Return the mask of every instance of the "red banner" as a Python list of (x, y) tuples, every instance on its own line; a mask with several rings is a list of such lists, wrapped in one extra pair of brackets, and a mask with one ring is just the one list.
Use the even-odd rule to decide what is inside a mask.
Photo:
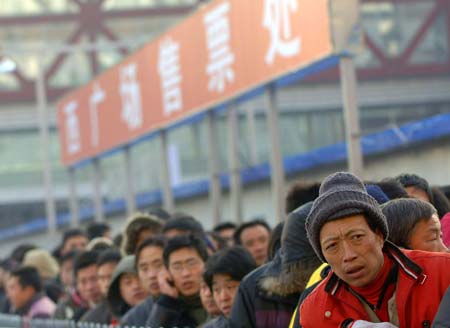
[(181, 23), (81, 88), (65, 96), (57, 105), (59, 129), (62, 153), (62, 160), (65, 165), (71, 165), (120, 146), (158, 129), (162, 128), (245, 92), (255, 87), (297, 70), (331, 54), (332, 48), (328, 0), (216, 0), (205, 6)]

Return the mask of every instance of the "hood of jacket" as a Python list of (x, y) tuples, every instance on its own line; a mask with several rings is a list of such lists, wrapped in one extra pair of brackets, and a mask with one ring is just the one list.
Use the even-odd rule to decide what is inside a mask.
[(123, 316), (130, 308), (130, 307), (124, 300), (121, 295), (120, 290), (120, 284), (119, 284), (121, 276), (126, 273), (130, 273), (137, 274), (135, 267), (135, 255), (129, 255), (122, 258), (113, 273), (107, 295), (106, 299), (109, 307), (114, 316), (119, 318)]
[(312, 201), (303, 205), (296, 210), (289, 214), (284, 226), (281, 238), (281, 260), (280, 267), (276, 275), (271, 274), (261, 280), (261, 286), (267, 291), (281, 296), (285, 296), (296, 293), (301, 293), (304, 289), (311, 275), (322, 263), (315, 253), (307, 237), (305, 225), (306, 219), (312, 206)]

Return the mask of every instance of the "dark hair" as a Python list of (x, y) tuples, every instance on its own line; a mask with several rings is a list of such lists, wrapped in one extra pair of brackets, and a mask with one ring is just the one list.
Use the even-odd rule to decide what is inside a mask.
[(432, 202), (437, 211), (439, 218), (441, 218), (450, 211), (450, 202), (447, 198), (444, 193), (439, 187), (435, 186), (433, 186), (432, 188), (431, 186), (431, 191), (433, 198), (433, 202)]
[(63, 248), (68, 239), (79, 236), (83, 236), (87, 238), (85, 233), (80, 229), (76, 228), (71, 228), (73, 229), (69, 229), (64, 232), (62, 240), (62, 246)]
[(37, 293), (42, 291), (43, 288), (41, 279), (38, 272), (36, 268), (28, 266), (24, 266), (14, 270), (10, 272), (11, 277), (15, 277), (17, 278), (19, 283), (23, 288), (29, 286), (33, 288)]
[(74, 277), (77, 278), (77, 275), (79, 271), (92, 265), (96, 265), (97, 263), (98, 256), (98, 252), (94, 251), (85, 251), (80, 253), (79, 253), (77, 257), (75, 259), (73, 267)]
[(267, 229), (268, 232), (271, 233), (271, 231), (270, 227), (266, 221), (262, 219), (255, 219), (241, 224), (237, 229), (234, 234), (234, 237), (236, 245), (241, 245), (241, 235), (242, 233), (245, 229), (257, 226), (262, 226)]
[[(208, 231), (210, 232), (206, 232), (206, 236), (205, 236), (209, 241), (212, 244), (210, 248), (215, 252), (224, 248), (227, 247), (227, 242), (218, 232), (212, 231)], [(217, 245), (213, 245), (213, 242), (217, 243), (215, 244)], [(218, 245), (217, 246), (217, 247), (214, 246)]]
[(164, 248), (163, 257), (166, 268), (169, 268), (169, 258), (171, 253), (180, 249), (185, 248), (191, 248), (195, 250), (204, 262), (208, 259), (208, 255), (207, 248), (203, 240), (197, 236), (192, 234), (187, 235), (182, 235), (176, 236), (168, 240)]
[(254, 270), (257, 266), (256, 262), (248, 251), (241, 246), (234, 246), (232, 247), (226, 248), (214, 254), (208, 259), (203, 276), (205, 282), (212, 290), (213, 279), (215, 274), (226, 274), (230, 276), (232, 280), (240, 281), (250, 272)]
[(400, 199), (392, 200), (380, 206), (384, 215), (386, 216), (389, 230), (389, 235), (388, 239), (400, 247), (409, 248), (411, 233), (413, 232), (414, 228), (419, 221), (425, 220), (429, 220), (433, 214), (437, 214), (436, 210), (430, 203), (414, 198), (406, 198)]
[(400, 182), (396, 180), (391, 178), (390, 178), (385, 179), (381, 180), (383, 181), (372, 183), (380, 187), (386, 196), (391, 200), (401, 198), (409, 198), (408, 194), (401, 183)]
[(156, 208), (152, 208), (147, 212), (150, 214), (155, 216), (164, 221), (168, 220), (170, 218), (170, 214), (167, 211), (162, 208), (158, 208), (160, 207)]
[(25, 256), (28, 251), (32, 250), (37, 248), (38, 247), (32, 244), (21, 244), (13, 249), (9, 258), (15, 262), (15, 264), (20, 265), (23, 261)]
[(410, 174), (405, 173), (398, 175), (395, 179), (398, 181), (402, 184), (404, 188), (411, 187), (415, 187), (420, 189), (427, 193), (428, 196), (431, 202), (433, 202), (433, 197), (428, 181), (423, 178), (415, 174)]
[(123, 238), (123, 234), (121, 233), (117, 234), (113, 239), (113, 242), (115, 246), (119, 249), (121, 249), (122, 245)]
[(109, 263), (119, 263), (122, 257), (119, 251), (113, 249), (109, 249), (100, 253), (98, 256), (96, 264), (99, 266)]
[(97, 237), (103, 237), (104, 233), (111, 230), (111, 228), (108, 224), (104, 223), (93, 222), (88, 225), (88, 226), (86, 230), (86, 234), (88, 239), (91, 240)]
[(276, 252), (280, 249), (281, 245), (281, 239), (282, 233), (284, 226), (284, 221), (283, 221), (279, 223), (278, 223), (272, 231), (271, 231), (269, 240), (268, 251), (268, 257), (267, 261), (271, 261), (275, 256)]
[(136, 250), (135, 255), (135, 264), (137, 267), (141, 253), (142, 252), (144, 248), (151, 247), (159, 247), (162, 249), (164, 249), (166, 241), (165, 237), (161, 235), (157, 235), (146, 239), (142, 242)]
[(285, 209), (286, 215), (298, 208), (304, 204), (315, 200), (319, 196), (320, 182), (315, 182), (297, 181), (292, 185), (287, 193), (285, 201)]
[(187, 232), (192, 234), (196, 234), (198, 236), (202, 236), (204, 232), (202, 225), (193, 217), (189, 215), (182, 213), (175, 213), (165, 224), (162, 230), (163, 234), (164, 233), (170, 230), (175, 229)]
[(215, 226), (214, 227), (212, 230), (214, 232), (221, 232), (222, 230), (231, 229), (236, 229), (237, 227), (237, 225), (236, 224), (229, 221), (221, 223), (220, 223)]
[(72, 250), (68, 252), (60, 257), (59, 262), (60, 266), (61, 265), (67, 261), (74, 260), (80, 254), (80, 250)]

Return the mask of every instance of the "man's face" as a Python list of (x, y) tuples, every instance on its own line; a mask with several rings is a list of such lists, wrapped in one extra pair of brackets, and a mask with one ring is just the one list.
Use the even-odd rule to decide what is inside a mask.
[(137, 265), (138, 275), (144, 288), (153, 296), (158, 296), (160, 292), (157, 278), (158, 274), (161, 270), (165, 270), (163, 259), (163, 248), (156, 246), (150, 246), (142, 249), (140, 253)]
[(180, 293), (185, 296), (192, 296), (198, 294), (200, 289), (200, 284), (202, 280), (202, 276), (204, 269), (204, 262), (195, 249), (186, 247), (172, 252), (169, 257), (169, 271), (173, 278), (175, 286)]
[(63, 255), (73, 250), (77, 250), (84, 251), (88, 243), (88, 238), (82, 235), (77, 235), (79, 236), (74, 236), (70, 238), (68, 238), (64, 244), (63, 249), (62, 248), (61, 252)]
[(411, 187), (406, 187), (405, 189), (409, 196), (414, 198), (422, 200), (426, 202), (430, 203), (430, 199), (428, 195), (424, 190), (414, 186), (409, 186)]
[(95, 263), (89, 266), (79, 270), (77, 274), (76, 281), (76, 286), (79, 293), (82, 298), (92, 306), (101, 302), (102, 294), (100, 290), (97, 278), (97, 267)]
[(72, 287), (73, 285), (73, 265), (74, 261), (72, 258), (71, 260), (67, 260), (62, 263), (61, 268), (60, 275), (61, 283), (62, 281), (64, 287)]
[(14, 309), (18, 309), (22, 307), (28, 303), (34, 295), (35, 293), (34, 289), (30, 286), (22, 287), (19, 282), (18, 278), (14, 276), (10, 276), (8, 280), (6, 286), (6, 290), (8, 298)]
[(231, 246), (230, 247), (234, 245), (234, 240), (233, 236), (236, 229), (232, 228), (226, 228), (228, 229), (224, 229), (217, 233), (223, 238), (224, 238), (227, 243), (227, 246)]
[(142, 302), (147, 296), (143, 289), (139, 279), (137, 275), (133, 273), (125, 273), (120, 276), (119, 285), (120, 293), (125, 303), (132, 307)]
[(214, 299), (211, 291), (208, 285), (202, 280), (200, 290), (200, 296), (203, 307), (207, 312), (210, 316), (217, 316), (221, 314), (221, 312), (216, 303)]
[(118, 263), (114, 262), (108, 262), (98, 266), (97, 273), (97, 279), (100, 291), (102, 293), (103, 297), (106, 297), (111, 279), (114, 271)]
[(241, 232), (240, 238), (242, 246), (246, 248), (250, 252), (258, 266), (264, 264), (267, 258), (268, 254), (268, 249), (270, 233), (264, 226), (260, 225), (255, 225), (257, 226), (252, 226), (245, 229)]
[(421, 250), (432, 252), (448, 252), (447, 247), (443, 244), (442, 237), (441, 225), (438, 217), (435, 213), (430, 219), (420, 220), (414, 227), (411, 233), (408, 246), (412, 249)]
[(354, 215), (325, 223), (320, 232), (320, 242), (323, 255), (336, 275), (351, 286), (359, 287), (363, 287), (371, 283), (376, 277), (383, 265), (384, 261), (382, 250), (384, 242), (382, 234), (373, 232), (368, 225), (363, 215)]
[(240, 282), (232, 279), (228, 274), (214, 274), (213, 279), (212, 287), (214, 299), (220, 310), (226, 318), (230, 315), (232, 307)]

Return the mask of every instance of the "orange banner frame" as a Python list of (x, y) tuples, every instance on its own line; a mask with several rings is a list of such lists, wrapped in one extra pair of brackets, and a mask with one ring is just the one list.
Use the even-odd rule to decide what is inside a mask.
[(57, 107), (62, 162), (67, 166), (73, 165), (124, 145), (153, 132), (162, 129), (202, 111), (206, 110), (264, 84), (296, 71), (333, 54), (328, 0), (216, 0), (202, 7), (184, 21), (149, 43), (119, 64), (106, 71), (82, 87), (70, 93), (58, 102)]

